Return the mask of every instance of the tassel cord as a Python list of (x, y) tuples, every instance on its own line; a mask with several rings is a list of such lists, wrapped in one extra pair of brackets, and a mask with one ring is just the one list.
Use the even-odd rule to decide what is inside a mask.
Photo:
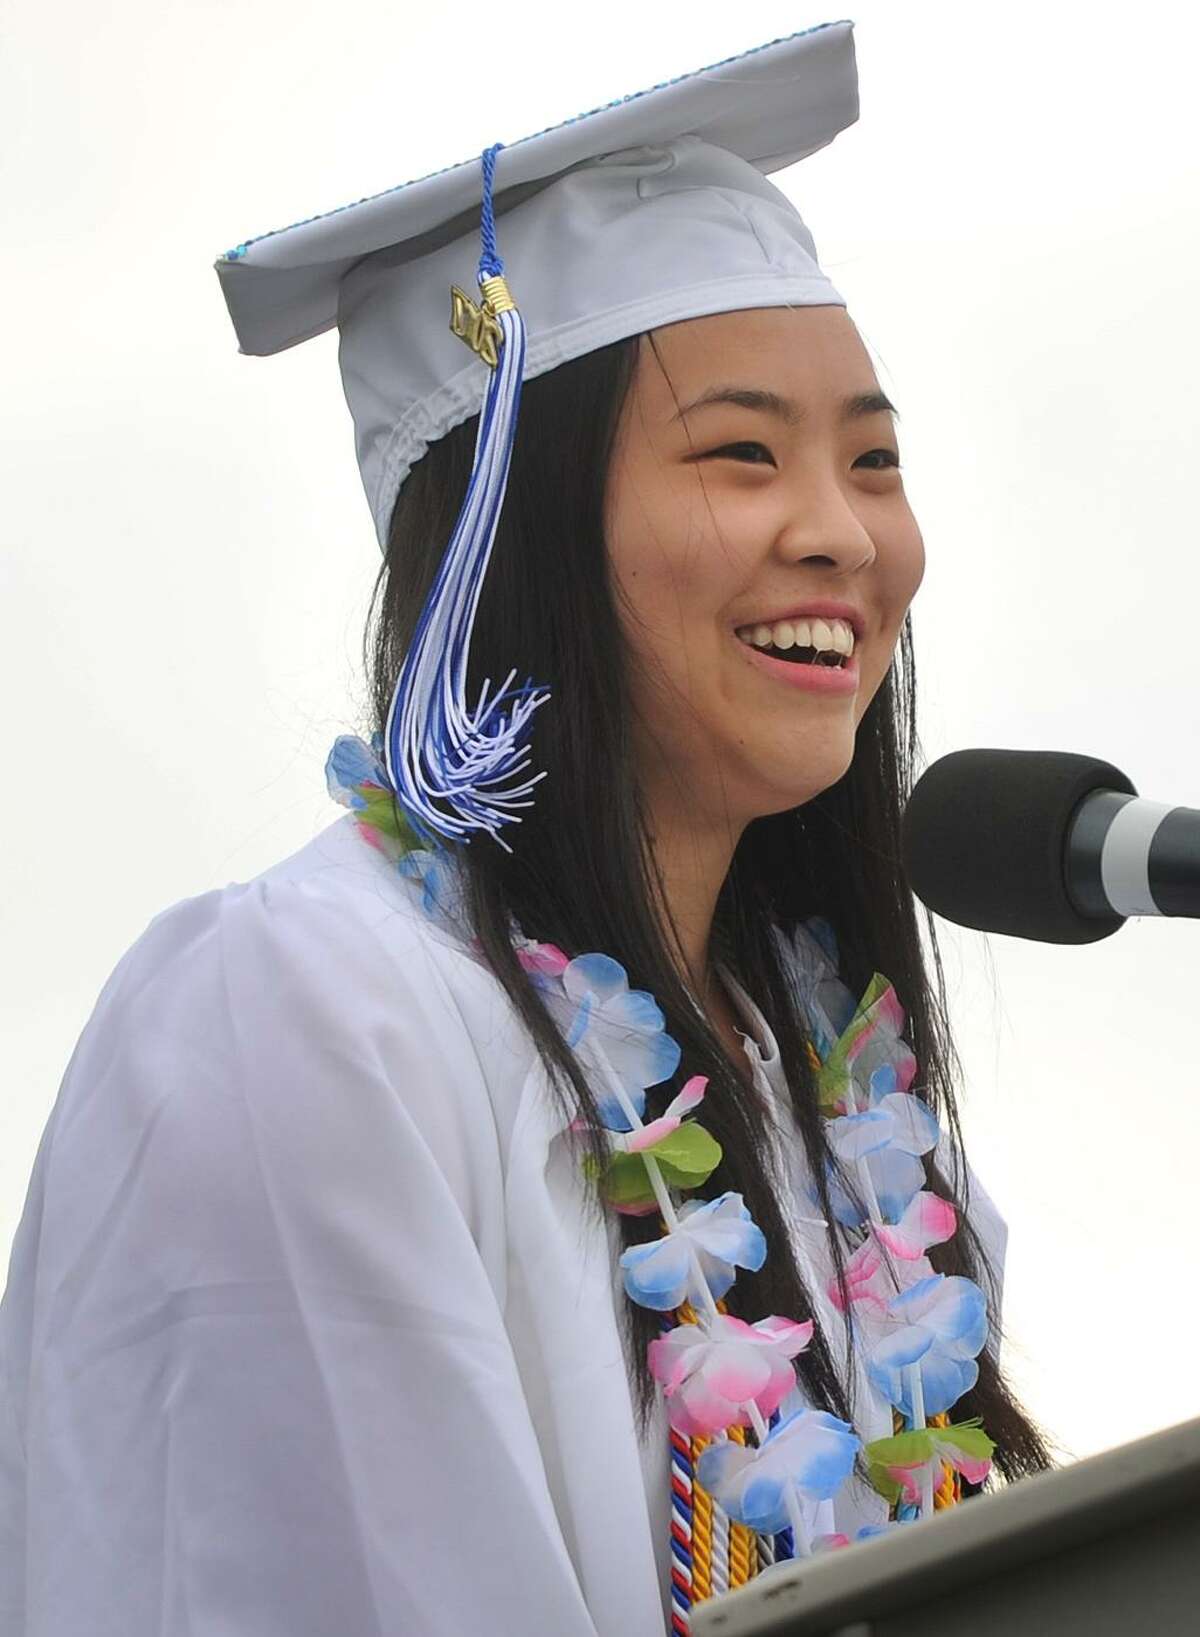
[[(475, 464), (460, 516), (420, 618), (392, 702), (384, 738), (388, 775), (422, 827), (461, 840), (471, 829), (485, 829), (504, 845), (496, 830), (501, 823), (519, 821), (512, 810), (530, 805), (529, 794), (544, 772), (514, 783), (528, 768), (532, 754), (524, 738), (531, 716), (550, 695), (530, 682), (514, 688), (515, 670), (496, 688), (486, 679), (474, 710), (466, 702), (469, 644), (507, 482), (525, 353), (525, 328), (516, 309), (499, 314), (504, 343), (480, 417)], [(456, 807), (457, 814), (446, 813), (435, 801)]]

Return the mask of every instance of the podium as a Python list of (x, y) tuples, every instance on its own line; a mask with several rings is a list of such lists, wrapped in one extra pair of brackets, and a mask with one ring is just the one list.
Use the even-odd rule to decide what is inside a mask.
[(873, 1539), (770, 1569), (745, 1587), (697, 1607), (692, 1617), (693, 1637), (932, 1637), (959, 1631), (986, 1637), (1200, 1637), (1200, 1420), (1193, 1420), (1054, 1472), (1038, 1475)]

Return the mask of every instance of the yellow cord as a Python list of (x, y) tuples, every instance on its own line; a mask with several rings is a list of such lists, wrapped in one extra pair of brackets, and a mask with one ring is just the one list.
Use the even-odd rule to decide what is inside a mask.
[[(731, 1590), (744, 1584), (758, 1572), (757, 1534), (747, 1526), (731, 1521), (729, 1535), (729, 1584)], [(744, 1445), (746, 1441), (745, 1429), (739, 1426), (728, 1428), (728, 1436), (734, 1442)]]
[[(947, 1463), (942, 1462), (942, 1478), (934, 1491), (933, 1499), (935, 1512), (953, 1506), (961, 1500), (961, 1476)], [(936, 1416), (930, 1417), (928, 1425), (938, 1427), (947, 1427), (950, 1423), (949, 1413), (944, 1412)]]
[(753, 1537), (753, 1532), (745, 1526), (731, 1521), (729, 1541), (729, 1584), (731, 1590), (744, 1585), (758, 1572), (757, 1544)]
[[(691, 1538), (692, 1562), (691, 1594), (693, 1604), (712, 1597), (712, 1565), (713, 1501), (711, 1496), (693, 1476), (692, 1501), (692, 1534)], [(700, 1454), (710, 1441), (704, 1437), (694, 1437), (691, 1445), (694, 1476)]]

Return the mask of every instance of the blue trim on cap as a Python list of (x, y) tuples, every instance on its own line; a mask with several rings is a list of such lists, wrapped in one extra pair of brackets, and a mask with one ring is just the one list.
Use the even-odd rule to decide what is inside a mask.
[[(853, 19), (838, 19), (771, 40), (758, 46), (611, 101), (519, 139), (509, 146), (515, 147), (664, 89), (691, 78), (740, 61), (774, 47), (805, 36), (853, 23)], [(475, 161), (475, 157), (435, 170), (370, 196), (296, 222), (245, 241), (220, 256), (219, 261), (232, 262), (244, 256), (252, 245), (277, 235), (373, 201)]]

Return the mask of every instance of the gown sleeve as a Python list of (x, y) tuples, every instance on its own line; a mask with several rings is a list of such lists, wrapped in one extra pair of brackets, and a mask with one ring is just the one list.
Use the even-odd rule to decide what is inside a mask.
[(456, 1003), (453, 963), (396, 910), (354, 911), (316, 881), (256, 881), (190, 899), (160, 914), (118, 964), (77, 1044), (38, 1149), (0, 1311), (0, 1630), (8, 1637), (458, 1637), (471, 1630), (595, 1635), (558, 1522), (503, 1314), (504, 1235), (502, 1147), (476, 1045)]

